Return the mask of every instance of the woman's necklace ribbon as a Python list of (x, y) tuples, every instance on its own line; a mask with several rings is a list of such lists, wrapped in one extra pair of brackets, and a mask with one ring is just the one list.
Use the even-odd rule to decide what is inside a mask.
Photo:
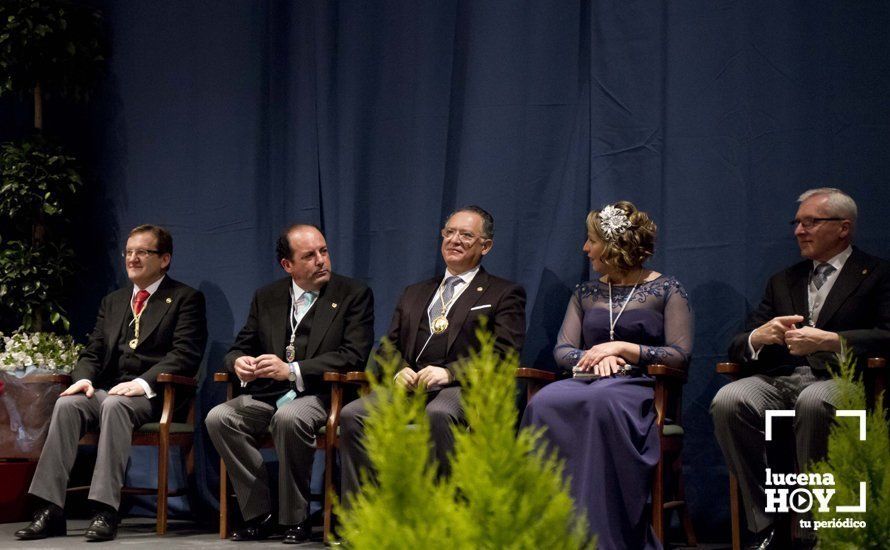
[(609, 280), (609, 319), (610, 329), (609, 333), (610, 337), (610, 341), (614, 341), (615, 327), (620, 317), (623, 313), (633, 295), (635, 290), (641, 281), (643, 273), (642, 270), (636, 282), (631, 289), (620, 310), (613, 320), (613, 312), (612, 289), (611, 277)]

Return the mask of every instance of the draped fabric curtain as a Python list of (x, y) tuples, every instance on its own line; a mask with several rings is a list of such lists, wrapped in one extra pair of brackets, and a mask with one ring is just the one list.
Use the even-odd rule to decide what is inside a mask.
[[(108, 71), (89, 107), (49, 110), (46, 125), (80, 152), (94, 181), (81, 229), (80, 254), (90, 269), (72, 309), (78, 337), (90, 330), (99, 297), (125, 279), (116, 255), (126, 230), (143, 221), (168, 225), (176, 240), (172, 276), (202, 289), (207, 295), (211, 339), (206, 372), (222, 369), (222, 355), (244, 321), (253, 290), (284, 274), (274, 261), (274, 239), (290, 221), (315, 222), (326, 232), (335, 271), (368, 281), (376, 295), (376, 335), (383, 335), (402, 287), (442, 271), (438, 232), (446, 215), (461, 204), (479, 204), (495, 217), (495, 246), (484, 262), (490, 272), (522, 282), (528, 293), (528, 341), (521, 358), (526, 365), (552, 367), (551, 350), (573, 285), (591, 276), (582, 252), (585, 213), (620, 198), (633, 201), (659, 224), (658, 248), (650, 267), (677, 276), (689, 291), (697, 319), (694, 359), (685, 393), (687, 488), (698, 526), (706, 535), (726, 523), (725, 467), (713, 439), (708, 404), (722, 382), (712, 368), (758, 298), (768, 275), (799, 257), (789, 227), (798, 194), (810, 186), (844, 187), (860, 202), (859, 245), (886, 257), (888, 220), (880, 207), (890, 194), (883, 182), (890, 170), (888, 3), (854, 2), (536, 0), (324, 2), (154, 1), (94, 0), (106, 13), (112, 50)], [(200, 476), (205, 500), (213, 505), (214, 453), (205, 438)], [(4, 137), (20, 119), (6, 99), (0, 106)], [(201, 388), (203, 412), (222, 398), (208, 379)]]

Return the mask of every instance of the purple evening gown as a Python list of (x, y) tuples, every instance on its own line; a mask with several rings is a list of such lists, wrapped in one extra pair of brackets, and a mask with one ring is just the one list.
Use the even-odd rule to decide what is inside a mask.
[[(601, 550), (622, 549), (662, 548), (651, 529), (647, 507), (654, 471), (659, 458), (659, 435), (655, 424), (654, 381), (646, 375), (618, 375), (593, 381), (567, 379), (547, 385), (529, 402), (522, 420), (522, 426), (541, 426), (546, 428), (544, 442), (554, 448), (566, 464), (565, 471), (576, 506), (586, 514), (591, 531), (597, 535)], [(686, 291), (676, 279), (664, 275), (638, 286), (615, 327), (615, 340), (637, 343), (640, 347), (640, 368), (655, 362), (683, 368), (688, 364), (693, 340), (693, 316)], [(595, 345), (609, 340), (609, 285), (592, 280), (576, 287), (566, 313), (554, 352), (558, 365), (570, 371), (586, 350)], [(613, 316), (618, 314), (632, 287), (613, 285)]]

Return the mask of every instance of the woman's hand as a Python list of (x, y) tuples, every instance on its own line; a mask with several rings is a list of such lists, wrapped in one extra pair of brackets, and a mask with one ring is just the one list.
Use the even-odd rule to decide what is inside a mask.
[(613, 359), (612, 363), (619, 365), (606, 375), (610, 375), (621, 367), (627, 363), (622, 356), (625, 349), (625, 342), (611, 341), (595, 345), (585, 352), (577, 363), (577, 367), (582, 371), (590, 371), (592, 370), (598, 374), (602, 374), (595, 367), (604, 361), (607, 357)]

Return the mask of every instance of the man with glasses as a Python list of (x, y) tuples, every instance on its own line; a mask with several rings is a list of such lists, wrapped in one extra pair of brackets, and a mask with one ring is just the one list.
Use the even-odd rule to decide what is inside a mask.
[(65, 390), (55, 404), (46, 441), (29, 492), (42, 502), (31, 524), (15, 533), (19, 539), (26, 540), (66, 535), (66, 523), (63, 510), (69, 473), (76, 458), (78, 442), (85, 432), (99, 430), (97, 454), (88, 498), (97, 511), (84, 536), (89, 541), (114, 540), (117, 531), (120, 494), (129, 455), (133, 430), (143, 424), (160, 419), (162, 400), (155, 379), (163, 373), (192, 376), (197, 372), (203, 355), (207, 337), (204, 297), (202, 293), (167, 276), (173, 253), (172, 237), (163, 227), (141, 224), (130, 232), (123, 255), (127, 274), (132, 284), (109, 294), (102, 300), (95, 328), (72, 373), (73, 384)]
[[(487, 328), (493, 332), (499, 351), (521, 350), (525, 335), (525, 291), (520, 285), (489, 274), (480, 265), (483, 257), (492, 250), (494, 225), (492, 215), (477, 206), (466, 206), (449, 215), (442, 232), (441, 253), (447, 266), (444, 274), (406, 288), (397, 304), (387, 336), (403, 359), (403, 365), (394, 382), (410, 389), (427, 393), (427, 411), (440, 475), (448, 475), (449, 467), (447, 458), (454, 445), (452, 425), (464, 422), (460, 402), (460, 387), (455, 377), (458, 361), (479, 345), (475, 332), (483, 315), (488, 318)], [(359, 490), (360, 471), (369, 469), (370, 465), (363, 441), (364, 422), (367, 415), (366, 397), (346, 405), (342, 411), (340, 448), (342, 472), (342, 490), (346, 498)]]
[[(278, 263), (288, 275), (256, 291), (246, 322), (225, 358), (226, 368), (241, 380), (241, 395), (213, 408), (206, 418), (206, 426), (213, 443), (227, 467), (245, 524), (232, 535), (235, 541), (262, 540), (282, 529), (285, 543), (296, 544), (307, 540), (310, 534), (309, 513), (310, 482), (316, 435), (327, 419), (330, 391), (322, 383), (324, 373), (360, 370), (364, 367), (373, 343), (373, 294), (363, 282), (333, 273), (325, 237), (317, 227), (306, 224), (295, 224), (283, 231), (276, 245)], [(278, 506), (272, 502), (268, 476), (260, 451), (253, 442), (271, 431), (279, 461)]]
[[(750, 375), (723, 387), (716, 395), (711, 406), (716, 435), (730, 469), (739, 480), (748, 526), (755, 534), (753, 548), (777, 548), (786, 545), (777, 539), (774, 526), (777, 517), (766, 512), (765, 469), (770, 466), (764, 435), (766, 410), (794, 409), (794, 441), (798, 468), (802, 470), (812, 461), (822, 459), (827, 451), (827, 438), (833, 421), (837, 388), (827, 369), (841, 347), (841, 338), (845, 339), (863, 367), (868, 356), (886, 354), (890, 348), (890, 265), (884, 260), (868, 255), (852, 245), (858, 208), (850, 196), (835, 188), (819, 188), (806, 191), (799, 198), (800, 205), (792, 225), (804, 261), (774, 275), (769, 281), (762, 301), (749, 317), (746, 331), (733, 339), (729, 351), (730, 359), (743, 365)], [(803, 545), (810, 544), (814, 532), (802, 532)], [(784, 456), (795, 456), (790, 448)]]

